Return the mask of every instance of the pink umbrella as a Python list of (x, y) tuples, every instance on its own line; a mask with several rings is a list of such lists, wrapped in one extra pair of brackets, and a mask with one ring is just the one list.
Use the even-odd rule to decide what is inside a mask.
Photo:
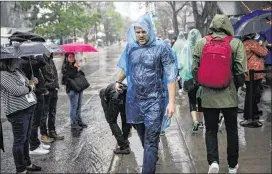
[(73, 43), (61, 45), (59, 46), (64, 49), (64, 52), (97, 52), (99, 51), (95, 49), (95, 48), (90, 45), (82, 43), (75, 42)]

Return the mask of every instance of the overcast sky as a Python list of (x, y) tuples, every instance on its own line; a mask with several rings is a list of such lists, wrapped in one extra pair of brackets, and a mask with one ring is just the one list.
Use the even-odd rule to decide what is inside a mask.
[[(143, 8), (139, 9), (139, 2), (114, 2), (116, 8), (116, 12), (117, 11), (123, 16), (129, 16), (132, 20), (136, 21), (141, 15), (145, 14), (145, 8)], [(144, 2), (140, 2), (142, 3), (142, 6), (144, 6)]]

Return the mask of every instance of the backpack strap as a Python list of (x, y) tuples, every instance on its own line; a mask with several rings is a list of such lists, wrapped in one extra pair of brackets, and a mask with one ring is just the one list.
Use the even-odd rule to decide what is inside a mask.
[(209, 35), (205, 37), (207, 42), (209, 42), (214, 38), (210, 35)]
[(233, 36), (226, 36), (224, 39), (225, 41), (230, 42), (232, 40)]

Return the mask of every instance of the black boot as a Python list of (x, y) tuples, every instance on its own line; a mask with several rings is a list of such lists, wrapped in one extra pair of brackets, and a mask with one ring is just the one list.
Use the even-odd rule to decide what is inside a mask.
[(64, 136), (58, 135), (55, 130), (50, 130), (48, 134), (49, 137), (54, 139), (55, 140), (63, 140), (64, 138)]
[(131, 150), (130, 147), (125, 147), (127, 148), (118, 148), (114, 150), (114, 153), (117, 154), (130, 154)]
[(79, 123), (77, 124), (83, 128), (87, 128), (88, 126), (88, 125), (82, 122), (77, 122)]

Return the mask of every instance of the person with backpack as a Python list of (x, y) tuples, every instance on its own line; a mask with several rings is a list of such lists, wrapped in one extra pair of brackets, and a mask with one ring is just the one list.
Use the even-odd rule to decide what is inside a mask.
[(197, 107), (196, 106), (198, 105), (200, 110), (201, 103), (197, 103), (200, 101), (198, 100), (197, 99), (197, 92), (199, 88), (199, 84), (193, 84), (193, 78), (191, 70), (191, 68), (193, 60), (193, 52), (194, 47), (196, 44), (201, 38), (201, 34), (198, 29), (193, 29), (189, 32), (187, 41), (181, 52), (180, 60), (179, 64), (180, 64), (180, 72), (181, 77), (184, 81), (183, 88), (186, 92), (188, 92), (189, 103), (189, 107), (193, 123), (193, 127), (192, 130), (194, 133), (198, 131), (199, 124), (198, 117)]
[(237, 173), (238, 167), (239, 148), (237, 120), (238, 100), (237, 89), (243, 85), (244, 83), (247, 72), (247, 59), (244, 46), (240, 39), (233, 38), (234, 30), (230, 21), (226, 15), (218, 14), (214, 16), (214, 17), (209, 28), (208, 35), (200, 40), (196, 45), (194, 51), (192, 69), (192, 73), (195, 83), (199, 83), (202, 87), (202, 107), (204, 115), (206, 131), (205, 133), (205, 137), (207, 153), (207, 158), (209, 166), (208, 173), (219, 173), (219, 159), (217, 134), (218, 130), (219, 114), (221, 110), (224, 116), (227, 133), (227, 141), (228, 167), (229, 173)]

